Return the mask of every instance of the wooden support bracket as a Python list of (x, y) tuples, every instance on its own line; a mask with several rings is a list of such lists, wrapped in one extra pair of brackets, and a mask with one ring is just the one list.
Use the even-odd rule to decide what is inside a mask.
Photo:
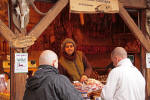
[(119, 4), (119, 13), (122, 18), (129, 28), (136, 38), (139, 39), (142, 44), (147, 51), (150, 52), (150, 41), (146, 39), (146, 38), (142, 32), (138, 27), (134, 21), (130, 16), (126, 10), (120, 2)]
[(0, 32), (5, 39), (9, 42), (10, 42), (17, 37), (15, 35), (11, 30), (12, 29), (9, 29), (0, 19)]

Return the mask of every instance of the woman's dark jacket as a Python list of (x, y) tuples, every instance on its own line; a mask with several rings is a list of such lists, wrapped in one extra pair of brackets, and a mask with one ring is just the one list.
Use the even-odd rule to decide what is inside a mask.
[(82, 96), (81, 95), (78, 90), (76, 90), (69, 80), (65, 76), (58, 74), (58, 70), (52, 66), (44, 65), (39, 66), (38, 72), (37, 70), (34, 75), (34, 76), (28, 79), (27, 78), (26, 89), (24, 95), (23, 100), (83, 100)]

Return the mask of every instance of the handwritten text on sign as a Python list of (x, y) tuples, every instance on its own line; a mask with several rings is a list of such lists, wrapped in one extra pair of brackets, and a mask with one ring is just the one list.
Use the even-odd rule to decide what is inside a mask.
[(70, 0), (70, 8), (71, 12), (76, 13), (96, 13), (100, 12), (111, 13), (118, 13), (119, 11), (118, 0)]
[(28, 54), (26, 53), (15, 53), (15, 71), (13, 72), (18, 73), (23, 73), (28, 72)]

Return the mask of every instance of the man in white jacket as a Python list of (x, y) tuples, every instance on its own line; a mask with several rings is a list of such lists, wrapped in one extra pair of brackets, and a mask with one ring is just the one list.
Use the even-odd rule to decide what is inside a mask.
[(140, 71), (131, 63), (130, 59), (127, 58), (127, 53), (125, 49), (121, 47), (117, 47), (112, 51), (111, 56), (111, 57), (113, 64), (115, 67), (109, 74), (107, 79), (107, 83), (106, 84), (102, 90), (101, 95), (102, 100), (145, 100), (145, 80)]

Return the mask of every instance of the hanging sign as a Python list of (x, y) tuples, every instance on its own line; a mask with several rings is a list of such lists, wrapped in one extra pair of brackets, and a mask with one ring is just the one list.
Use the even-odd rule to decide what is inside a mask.
[(28, 72), (28, 54), (26, 53), (15, 53), (15, 68), (14, 72), (17, 73), (24, 73)]
[(118, 0), (70, 0), (70, 8), (71, 12), (76, 13), (96, 13), (100, 12), (111, 13), (118, 13), (119, 11), (119, 7)]
[(150, 53), (146, 53), (146, 68), (150, 68)]
[(13, 45), (14, 46), (16, 47), (14, 48), (23, 48), (28, 47), (34, 44), (34, 41), (37, 39), (35, 37), (29, 36), (23, 36), (21, 37), (17, 37), (19, 38), (15, 39), (12, 41)]

